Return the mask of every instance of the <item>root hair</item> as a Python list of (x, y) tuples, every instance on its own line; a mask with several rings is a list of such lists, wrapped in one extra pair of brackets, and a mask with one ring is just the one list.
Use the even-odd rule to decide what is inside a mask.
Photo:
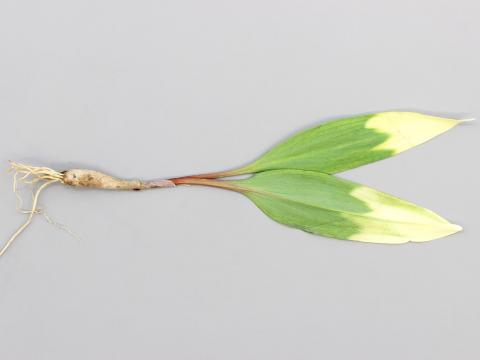
[[(42, 191), (52, 184), (59, 182), (63, 183), (63, 174), (47, 167), (36, 167), (10, 161), (11, 166), (9, 171), (14, 172), (13, 183), (13, 191), (17, 198), (17, 210), (22, 213), (28, 215), (27, 219), (0, 249), (0, 257), (4, 254), (11, 245), (18, 237), (31, 223), (34, 215), (43, 213), (47, 220), (53, 222), (42, 210), (37, 208), (38, 200)], [(34, 191), (33, 195), (32, 206), (30, 210), (23, 209), (22, 204), (23, 202), (18, 190), (18, 182), (34, 186), (39, 183), (42, 184)]]

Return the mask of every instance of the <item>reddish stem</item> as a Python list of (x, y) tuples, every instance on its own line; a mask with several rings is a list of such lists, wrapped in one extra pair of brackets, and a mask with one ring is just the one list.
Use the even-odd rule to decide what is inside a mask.
[(200, 178), (199, 175), (194, 176), (190, 176), (177, 178), (168, 179), (176, 185), (200, 185), (213, 187), (231, 190), (239, 192), (246, 191), (243, 188), (231, 182), (222, 180), (215, 180), (207, 178)]
[(240, 175), (249, 174), (250, 172), (248, 168), (249, 167), (241, 167), (243, 168), (239, 168), (225, 171), (209, 173), (205, 173), (176, 178), (170, 180), (189, 178), (209, 179), (213, 179), (229, 177)]

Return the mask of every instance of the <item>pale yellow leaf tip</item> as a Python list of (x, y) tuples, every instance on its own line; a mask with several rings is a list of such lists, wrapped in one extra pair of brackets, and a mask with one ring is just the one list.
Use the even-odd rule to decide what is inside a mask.
[(367, 228), (360, 232), (349, 237), (348, 239), (363, 242), (381, 244), (398, 244), (426, 242), (446, 237), (456, 233), (462, 231), (462, 227), (455, 224), (448, 223), (444, 224), (438, 224), (430, 226), (424, 226), (427, 224), (411, 224), (411, 226), (398, 224), (392, 227), (395, 231), (383, 234), (376, 232), (372, 232)]
[(462, 231), (463, 231), (463, 227), (457, 224), (451, 224), (452, 226), (455, 230), (456, 231), (452, 232), (452, 234), (455, 233)]
[(399, 153), (406, 150), (423, 143), (443, 133), (461, 123), (463, 120), (458, 120), (427, 115), (419, 113), (407, 112), (386, 112), (376, 114), (369, 119), (366, 123), (366, 127), (387, 135), (389, 136), (385, 141), (374, 148), (376, 150), (387, 150)]
[(427, 236), (420, 236), (417, 238), (409, 240), (412, 242), (425, 242), (442, 238), (452, 235), (459, 232), (463, 230), (461, 226), (454, 224), (449, 223), (448, 225), (438, 227), (435, 231), (430, 232)]
[(427, 223), (396, 223), (386, 222), (383, 228), (384, 234), (381, 233), (378, 228), (370, 228), (367, 226), (360, 226), (361, 231), (350, 236), (349, 239), (363, 242), (367, 242), (379, 244), (399, 244), (425, 242), (440, 239), (459, 232), (463, 230), (462, 226), (446, 222), (446, 223), (429, 224)]

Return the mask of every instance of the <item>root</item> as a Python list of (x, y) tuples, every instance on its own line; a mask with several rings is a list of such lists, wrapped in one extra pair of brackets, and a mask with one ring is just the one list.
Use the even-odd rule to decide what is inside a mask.
[[(0, 257), (4, 254), (11, 245), (18, 237), (31, 223), (34, 215), (42, 213), (50, 223), (55, 223), (42, 210), (37, 208), (38, 200), (42, 191), (49, 186), (57, 182), (63, 183), (63, 174), (49, 168), (43, 167), (35, 167), (22, 164), (21, 163), (11, 162), (11, 166), (10, 171), (15, 171), (13, 182), (13, 190), (17, 198), (17, 210), (24, 214), (28, 214), (27, 220), (17, 230), (3, 246), (0, 250)], [(38, 183), (42, 183), (33, 194), (32, 206), (30, 210), (23, 209), (22, 206), (23, 201), (18, 191), (18, 182), (34, 185)]]
[(36, 167), (23, 164), (11, 161), (10, 164), (11, 166), (9, 172), (14, 171), (16, 175), (22, 175), (19, 181), (29, 184), (33, 184), (42, 181), (47, 181), (54, 180), (59, 181), (63, 183), (64, 175), (61, 173), (50, 168), (44, 167)]
[[(41, 209), (37, 207), (39, 197), (42, 191), (49, 186), (55, 183), (76, 187), (91, 188), (107, 190), (141, 190), (174, 187), (176, 183), (172, 180), (160, 179), (148, 181), (119, 179), (97, 171), (85, 169), (72, 169), (60, 172), (47, 167), (37, 167), (10, 161), (10, 172), (14, 172), (13, 181), (13, 191), (17, 199), (17, 211), (28, 216), (24, 224), (20, 226), (7, 242), (0, 249), (0, 257), (4, 254), (11, 245), (18, 237), (31, 223), (34, 215), (42, 214), (48, 222), (56, 227), (65, 231), (77, 238), (79, 237), (73, 233), (66, 227), (54, 221)], [(32, 207), (29, 209), (23, 209), (23, 201), (18, 189), (18, 183), (30, 185), (34, 189), (33, 194)], [(200, 179), (191, 183), (193, 184), (200, 183)], [(180, 184), (189, 182), (178, 181), (179, 185)]]

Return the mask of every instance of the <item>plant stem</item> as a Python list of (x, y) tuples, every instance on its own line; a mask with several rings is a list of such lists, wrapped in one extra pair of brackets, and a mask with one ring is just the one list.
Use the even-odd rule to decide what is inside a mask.
[(204, 173), (177, 178), (174, 179), (176, 179), (191, 178), (212, 179), (222, 178), (235, 176), (248, 174), (252, 172), (249, 171), (248, 165), (243, 167), (225, 171), (216, 172), (208, 173)]
[(198, 174), (195, 176), (191, 176), (176, 178), (168, 179), (176, 185), (200, 185), (219, 188), (241, 192), (246, 191), (243, 188), (228, 181), (220, 180), (214, 180), (207, 178), (200, 178)]

